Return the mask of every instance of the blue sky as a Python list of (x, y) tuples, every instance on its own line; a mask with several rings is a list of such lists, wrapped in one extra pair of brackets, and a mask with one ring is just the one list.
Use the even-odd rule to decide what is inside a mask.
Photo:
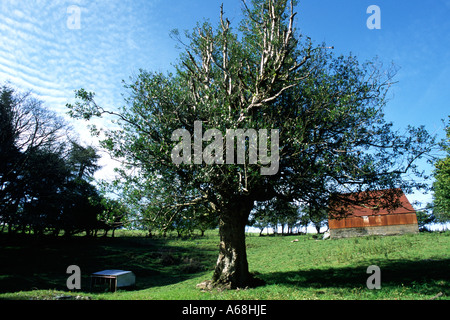
[[(220, 3), (224, 3), (225, 14), (236, 27), (241, 17), (241, 0), (194, 0), (190, 1), (172, 0), (168, 1), (156, 0), (0, 0), (0, 84), (8, 80), (12, 85), (25, 90), (31, 90), (51, 108), (63, 114), (67, 111), (64, 105), (74, 99), (73, 91), (82, 87), (89, 91), (96, 92), (98, 102), (106, 107), (123, 105), (121, 80), (126, 80), (140, 69), (163, 71), (171, 70), (179, 54), (175, 48), (176, 44), (169, 36), (170, 30), (176, 28), (180, 30), (191, 29), (199, 21), (206, 17), (213, 22), (218, 21)], [(399, 69), (395, 83), (390, 92), (391, 100), (386, 109), (386, 116), (399, 130), (409, 125), (425, 125), (430, 132), (444, 136), (441, 119), (447, 119), (450, 112), (450, 0), (411, 1), (401, 0), (320, 0), (300, 0), (297, 9), (297, 28), (316, 42), (324, 42), (335, 47), (336, 54), (353, 52), (361, 61), (377, 56), (387, 67), (392, 61)], [(377, 5), (381, 11), (381, 29), (370, 30), (365, 23), (370, 16), (366, 11), (370, 5)], [(79, 9), (79, 25), (68, 24), (75, 15), (69, 8), (74, 6)], [(76, 127), (84, 139), (89, 139), (81, 123), (76, 123)]]

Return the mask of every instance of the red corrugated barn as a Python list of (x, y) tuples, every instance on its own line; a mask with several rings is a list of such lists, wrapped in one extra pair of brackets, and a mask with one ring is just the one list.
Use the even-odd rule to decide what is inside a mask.
[(392, 235), (419, 232), (416, 212), (400, 188), (387, 190), (345, 194), (340, 195), (330, 202), (329, 219), (329, 229), (331, 238), (339, 238), (372, 235)]

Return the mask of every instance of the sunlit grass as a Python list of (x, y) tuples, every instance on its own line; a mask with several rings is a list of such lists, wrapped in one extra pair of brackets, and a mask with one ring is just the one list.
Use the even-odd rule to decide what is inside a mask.
[[(81, 237), (68, 240), (34, 240), (30, 238), (10, 239), (5, 235), (1, 235), (0, 259), (0, 299), (98, 299), (143, 300), (258, 299), (263, 300), (288, 299), (430, 299), (441, 293), (438, 299), (450, 299), (450, 232), (383, 237), (371, 237), (331, 240), (321, 240), (312, 235), (292, 236), (262, 236), (252, 235), (247, 237), (247, 251), (250, 271), (265, 281), (267, 285), (250, 289), (201, 291), (195, 285), (211, 277), (218, 252), (218, 236), (216, 231), (208, 232), (205, 237), (196, 236), (184, 239), (174, 237), (150, 239), (131, 231), (122, 231), (116, 233), (116, 238), (88, 239)], [(110, 268), (130, 270), (136, 274), (136, 289), (131, 291), (121, 290), (114, 293), (91, 291), (89, 287), (89, 275), (94, 272)], [(80, 265), (82, 275), (82, 290), (78, 292), (69, 292), (66, 287), (66, 267), (72, 264)], [(367, 267), (371, 265), (378, 265), (381, 269), (382, 289), (370, 290), (366, 288)]]

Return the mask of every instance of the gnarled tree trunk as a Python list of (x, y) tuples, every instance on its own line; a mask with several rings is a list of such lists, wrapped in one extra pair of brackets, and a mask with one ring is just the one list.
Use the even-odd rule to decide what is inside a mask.
[(219, 255), (212, 280), (212, 285), (224, 287), (231, 289), (236, 288), (251, 287), (262, 283), (262, 281), (256, 279), (250, 274), (247, 260), (245, 236), (245, 227), (247, 223), (250, 212), (253, 206), (253, 202), (247, 201), (244, 203), (238, 201), (234, 204), (220, 214), (220, 223), (219, 227), (220, 243)]

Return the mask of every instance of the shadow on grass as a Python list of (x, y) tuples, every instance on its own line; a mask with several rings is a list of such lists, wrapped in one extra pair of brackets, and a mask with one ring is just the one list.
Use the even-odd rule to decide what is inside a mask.
[[(440, 259), (432, 260), (428, 259), (416, 261), (398, 260), (392, 261), (388, 260), (373, 264), (378, 265), (381, 270), (381, 285), (383, 289), (389, 289), (398, 288), (403, 286), (412, 288), (419, 294), (436, 294), (441, 292), (448, 297), (450, 296), (450, 259)], [(301, 270), (293, 272), (276, 272), (260, 275), (268, 284), (278, 284), (300, 288), (366, 288), (367, 279), (372, 275), (366, 273), (368, 266), (359, 266), (338, 268), (320, 269)]]
[(191, 247), (169, 245), (167, 240), (129, 237), (111, 238), (42, 238), (38, 239), (32, 236), (13, 236), (0, 234), (0, 293), (4, 293), (21, 291), (53, 289), (67, 291), (66, 281), (69, 276), (66, 272), (69, 265), (78, 265), (81, 270), (81, 292), (91, 292), (90, 283), (90, 275), (95, 272), (110, 269), (116, 269), (133, 271), (136, 276), (136, 290), (172, 284), (189, 279), (211, 269), (217, 256), (217, 251), (205, 249), (196, 250)]

